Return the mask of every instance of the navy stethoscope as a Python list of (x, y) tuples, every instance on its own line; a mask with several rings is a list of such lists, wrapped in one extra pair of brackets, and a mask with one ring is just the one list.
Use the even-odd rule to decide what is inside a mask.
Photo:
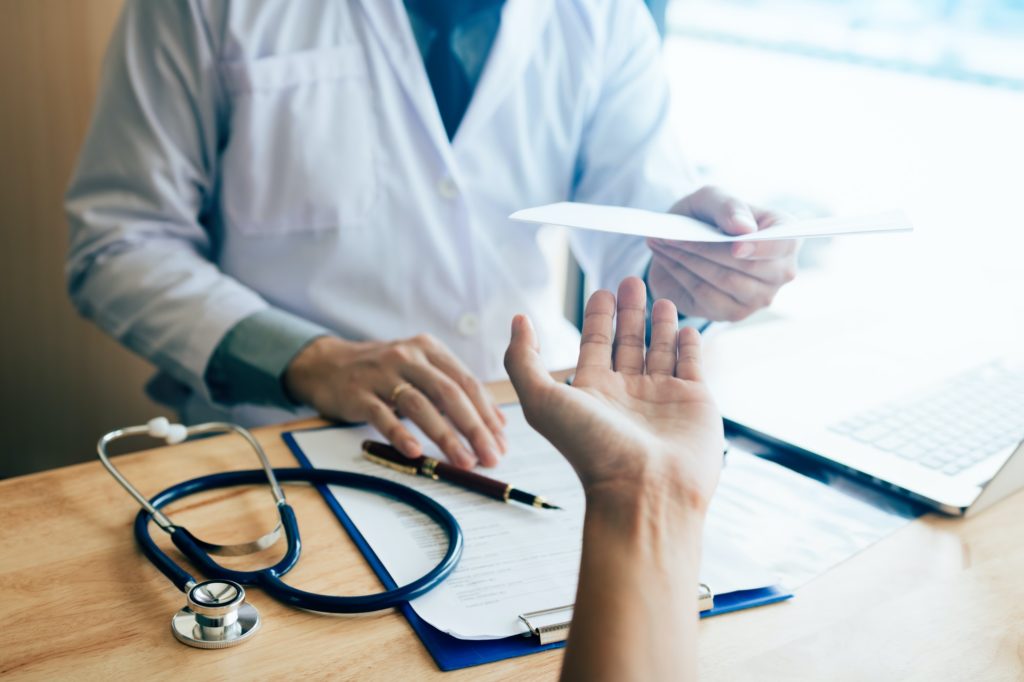
[[(173, 616), (170, 629), (179, 641), (198, 648), (226, 648), (251, 638), (261, 626), (257, 608), (246, 602), (244, 586), (256, 586), (278, 601), (304, 610), (331, 613), (363, 613), (396, 607), (429, 592), (451, 574), (463, 553), (464, 539), (458, 522), (444, 507), (420, 492), (389, 480), (346, 471), (299, 468), (272, 469), (260, 443), (245, 428), (229, 423), (213, 422), (187, 427), (159, 417), (144, 425), (128, 427), (107, 433), (98, 441), (97, 452), (104, 466), (142, 507), (134, 521), (134, 535), (143, 553), (186, 597), (186, 605)], [(370, 491), (402, 501), (439, 523), (448, 536), (448, 549), (438, 564), (422, 577), (403, 586), (377, 594), (354, 596), (334, 596), (307, 592), (285, 584), (281, 578), (297, 564), (302, 548), (295, 514), (283, 495), (279, 481), (346, 486)], [(179, 483), (147, 500), (112, 464), (106, 451), (110, 442), (126, 436), (145, 435), (165, 439), (168, 444), (181, 443), (191, 436), (217, 434), (234, 432), (246, 440), (259, 457), (262, 468), (204, 476)], [(197, 538), (183, 526), (174, 524), (161, 510), (164, 506), (199, 492), (268, 482), (279, 514), (279, 525), (255, 541), (233, 545), (217, 545)], [(287, 546), (283, 557), (274, 565), (250, 572), (221, 567), (209, 554), (232, 556), (249, 554), (272, 546), (283, 533)], [(148, 527), (151, 520), (170, 536), (173, 544), (209, 579), (199, 582), (172, 560), (152, 539)]]

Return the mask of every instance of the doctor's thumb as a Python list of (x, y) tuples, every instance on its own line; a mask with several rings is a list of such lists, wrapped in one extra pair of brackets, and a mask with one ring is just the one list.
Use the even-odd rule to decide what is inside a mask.
[(717, 226), (724, 232), (731, 235), (739, 235), (757, 232), (759, 228), (757, 221), (750, 207), (744, 203), (735, 200), (726, 202), (723, 209), (716, 217)]

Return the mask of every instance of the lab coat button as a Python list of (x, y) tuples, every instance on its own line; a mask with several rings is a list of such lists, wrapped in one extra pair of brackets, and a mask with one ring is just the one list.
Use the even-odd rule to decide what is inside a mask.
[(441, 197), (448, 199), (455, 199), (459, 194), (459, 189), (452, 178), (446, 175), (438, 184), (438, 191)]
[(480, 322), (478, 316), (472, 313), (466, 313), (460, 317), (457, 324), (457, 328), (460, 333), (465, 336), (471, 336), (476, 334), (479, 330)]

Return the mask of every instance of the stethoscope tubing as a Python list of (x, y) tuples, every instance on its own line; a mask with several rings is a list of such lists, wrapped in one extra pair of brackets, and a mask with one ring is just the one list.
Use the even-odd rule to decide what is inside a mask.
[[(448, 510), (431, 498), (404, 485), (382, 478), (344, 471), (302, 468), (280, 468), (273, 471), (279, 481), (343, 486), (366, 490), (396, 498), (429, 516), (445, 530), (449, 538), (449, 546), (443, 558), (430, 572), (410, 583), (379, 594), (348, 596), (323, 595), (298, 589), (284, 583), (281, 578), (296, 564), (301, 553), (301, 540), (294, 512), (285, 500), (277, 504), (287, 544), (284, 556), (275, 565), (254, 571), (242, 571), (225, 568), (211, 558), (189, 531), (176, 525), (171, 533), (172, 542), (207, 578), (231, 580), (243, 585), (259, 587), (271, 597), (291, 606), (313, 611), (332, 613), (360, 613), (393, 608), (421, 596), (441, 583), (456, 567), (463, 551), (464, 542), (460, 526)], [(200, 492), (242, 485), (266, 483), (266, 472), (262, 469), (220, 473), (191, 479), (172, 486), (153, 497), (150, 502), (155, 509)], [(196, 580), (168, 556), (155, 542), (149, 532), (149, 524), (154, 514), (144, 508), (136, 515), (133, 532), (143, 553), (179, 590), (186, 591)]]

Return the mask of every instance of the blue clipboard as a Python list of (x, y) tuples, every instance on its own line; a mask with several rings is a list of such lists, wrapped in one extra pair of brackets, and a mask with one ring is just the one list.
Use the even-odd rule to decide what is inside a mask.
[[(438, 666), (441, 671), (450, 671), (566, 646), (564, 641), (540, 645), (534, 637), (518, 636), (489, 640), (465, 640), (454, 637), (437, 629), (422, 619), (408, 603), (399, 608)], [(385, 588), (392, 589), (399, 587), (380, 560), (326, 485), (316, 485), (317, 489), (365, 558)], [(775, 587), (715, 595), (713, 608), (700, 614), (702, 618), (773, 603), (792, 598), (792, 594)], [(314, 468), (289, 431), (281, 435), (302, 468)]]

